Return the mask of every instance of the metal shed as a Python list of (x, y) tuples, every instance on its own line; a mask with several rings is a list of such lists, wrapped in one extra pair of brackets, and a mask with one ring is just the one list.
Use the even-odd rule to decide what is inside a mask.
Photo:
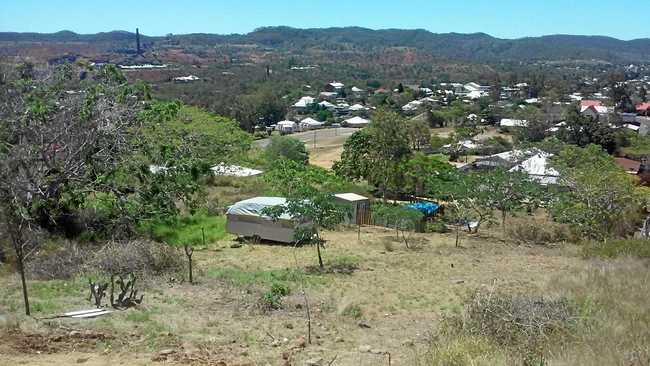
[(353, 193), (343, 193), (339, 194), (334, 194), (336, 201), (342, 204), (348, 205), (351, 209), (345, 221), (346, 224), (359, 225), (369, 225), (371, 221), (370, 201), (368, 197)]

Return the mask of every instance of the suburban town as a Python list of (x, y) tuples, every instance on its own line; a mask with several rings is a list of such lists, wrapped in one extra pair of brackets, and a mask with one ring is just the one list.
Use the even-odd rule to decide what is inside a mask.
[[(415, 14), (389, 1), (294, 4), (283, 0), (240, 4), (200, 1), (185, 4), (117, 3), (98, 14), (94, 6), (10, 0), (0, 18), (0, 365), (279, 365), (284, 366), (441, 365), (650, 365), (650, 38), (631, 23), (643, 22), (643, 13), (597, 26), (573, 5), (554, 0), (543, 4), (419, 2)], [(616, 12), (618, 4), (591, 4), (598, 14)], [(636, 0), (624, 0), (619, 6), (643, 6)], [(548, 10), (565, 5), (564, 14)], [(481, 22), (459, 22), (472, 16)]]

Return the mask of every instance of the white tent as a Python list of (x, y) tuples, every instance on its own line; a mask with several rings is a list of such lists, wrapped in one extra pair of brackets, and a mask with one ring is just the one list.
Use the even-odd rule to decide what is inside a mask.
[(349, 127), (363, 127), (367, 126), (370, 122), (369, 120), (356, 116), (358, 117), (353, 117), (344, 121)]

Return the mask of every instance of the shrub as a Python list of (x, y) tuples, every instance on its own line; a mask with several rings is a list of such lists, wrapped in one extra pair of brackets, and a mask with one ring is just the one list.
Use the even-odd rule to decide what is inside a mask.
[(585, 244), (582, 249), (582, 252), (585, 257), (599, 257), (608, 258), (627, 257), (650, 258), (650, 240), (636, 239), (627, 239), (623, 240), (611, 240), (604, 242), (593, 242)]
[(509, 350), (512, 354), (519, 355), (525, 365), (531, 365), (539, 361), (546, 351), (552, 345), (566, 341), (577, 327), (579, 310), (565, 298), (551, 299), (524, 297), (514, 297), (509, 295), (490, 292), (477, 292), (470, 299), (466, 305), (465, 312), (462, 316), (456, 315), (445, 319), (445, 326), (449, 331), (457, 333), (461, 336), (477, 337), (486, 339)]
[(266, 148), (265, 153), (266, 160), (270, 164), (279, 159), (286, 159), (303, 164), (307, 164), (309, 160), (309, 156), (305, 146), (305, 143), (295, 138), (286, 136), (273, 136), (270, 143)]
[(507, 236), (514, 241), (519, 243), (543, 245), (569, 241), (574, 241), (570, 231), (566, 225), (559, 224), (548, 221), (540, 221), (529, 219), (527, 220), (514, 220), (508, 224), (506, 231)]
[(290, 294), (290, 288), (286, 284), (279, 282), (273, 282), (269, 291), (265, 292), (262, 296), (261, 302), (263, 310), (276, 310), (282, 308), (282, 298)]
[(54, 250), (48, 251), (43, 251), (37, 254), (32, 260), (27, 263), (27, 272), (32, 278), (42, 280), (67, 279), (73, 278), (77, 274), (82, 271), (85, 262), (93, 257), (93, 250), (87, 247), (81, 247), (74, 243), (65, 242)]
[(149, 274), (161, 274), (167, 272), (177, 272), (184, 268), (184, 258), (173, 248), (167, 245), (155, 242), (141, 241), (129, 241), (127, 242), (111, 242), (98, 251), (94, 256), (87, 264), (90, 270), (98, 270), (105, 273), (110, 274), (122, 275), (130, 273)]
[(429, 233), (446, 233), (450, 231), (449, 229), (444, 222), (438, 221), (433, 221), (426, 224), (426, 232)]

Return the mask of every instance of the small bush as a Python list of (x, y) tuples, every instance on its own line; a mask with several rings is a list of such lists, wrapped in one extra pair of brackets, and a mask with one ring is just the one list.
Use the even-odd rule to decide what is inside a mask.
[(465, 314), (461, 316), (453, 316), (445, 320), (445, 326), (450, 330), (462, 336), (481, 337), (509, 350), (514, 354), (519, 354), (525, 365), (531, 365), (539, 361), (540, 357), (551, 345), (560, 343), (565, 341), (571, 336), (577, 325), (579, 311), (564, 298), (556, 299), (549, 299), (525, 297), (515, 297), (508, 295), (489, 292), (477, 292), (470, 299), (465, 308)]
[(564, 225), (555, 223), (548, 221), (539, 221), (530, 219), (528, 220), (519, 220), (511, 222), (507, 225), (506, 233), (509, 238), (519, 243), (543, 245), (563, 242), (568, 241), (572, 241), (572, 236), (568, 228)]
[(634, 239), (629, 239), (627, 240), (612, 240), (604, 242), (593, 242), (584, 245), (582, 252), (585, 257), (599, 257), (608, 258), (627, 257), (650, 258), (650, 240)]
[(82, 247), (74, 243), (66, 242), (53, 250), (40, 252), (31, 260), (27, 264), (27, 272), (30, 277), (41, 280), (68, 279), (72, 278), (77, 274), (82, 271), (85, 262), (93, 257), (93, 250), (87, 247)]
[(282, 308), (282, 298), (290, 294), (290, 288), (286, 284), (278, 282), (274, 282), (271, 286), (270, 290), (264, 293), (261, 300), (263, 310), (276, 310)]
[(435, 221), (427, 223), (426, 228), (426, 232), (429, 233), (447, 233), (450, 231), (449, 229), (444, 222), (438, 221)]
[(124, 275), (129, 273), (150, 274), (161, 274), (167, 272), (176, 272), (182, 270), (185, 264), (183, 256), (179, 255), (178, 251), (167, 245), (159, 243), (143, 241), (131, 241), (127, 242), (112, 242), (108, 244), (95, 254), (94, 258), (87, 263), (89, 270), (97, 270), (109, 274), (119, 274)]

